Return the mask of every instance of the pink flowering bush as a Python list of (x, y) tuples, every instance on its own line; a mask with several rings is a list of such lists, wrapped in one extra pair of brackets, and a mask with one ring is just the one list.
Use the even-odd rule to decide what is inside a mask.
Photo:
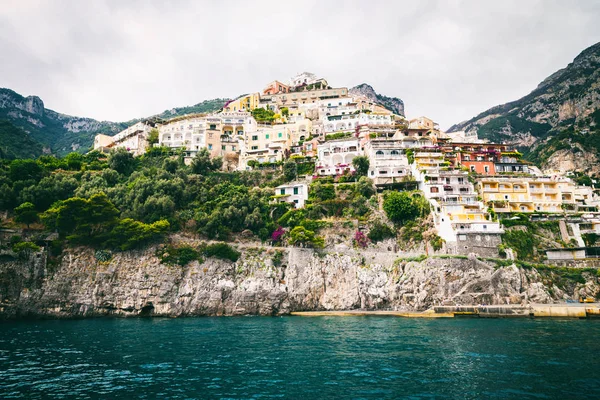
[(273, 242), (280, 242), (282, 238), (285, 233), (285, 230), (281, 227), (279, 227), (272, 233), (271, 238)]
[(360, 231), (356, 231), (353, 239), (354, 245), (360, 248), (366, 248), (368, 245), (370, 241), (366, 235), (364, 233)]

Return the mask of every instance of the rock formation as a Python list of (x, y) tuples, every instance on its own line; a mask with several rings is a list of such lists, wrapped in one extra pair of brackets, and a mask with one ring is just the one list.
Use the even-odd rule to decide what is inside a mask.
[(584, 273), (586, 283), (550, 281), (534, 269), (524, 269), (514, 266), (501, 266), (474, 258), (430, 258), (420, 261), (401, 261), (396, 253), (346, 251), (342, 253), (322, 253), (307, 249), (290, 248), (285, 250), (281, 265), (273, 265), (274, 249), (244, 249), (242, 258), (236, 263), (210, 258), (201, 263), (194, 261), (183, 267), (161, 264), (153, 249), (118, 253), (108, 262), (99, 262), (91, 249), (79, 248), (66, 252), (58, 265), (45, 265), (40, 258), (0, 263), (0, 316), (7, 318), (18, 316), (59, 317), (124, 316), (261, 315), (279, 315), (294, 311), (363, 309), (424, 310), (436, 305), (451, 304), (520, 304), (524, 302), (549, 303), (559, 299), (597, 294), (600, 290), (599, 278), (596, 274)]

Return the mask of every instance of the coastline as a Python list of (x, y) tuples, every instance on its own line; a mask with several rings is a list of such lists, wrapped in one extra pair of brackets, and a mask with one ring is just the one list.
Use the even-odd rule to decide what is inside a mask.
[(384, 316), (408, 318), (426, 318), (430, 319), (470, 317), (477, 318), (575, 318), (579, 319), (588, 318), (600, 318), (600, 303), (580, 303), (566, 304), (531, 304), (526, 306), (516, 305), (505, 305), (483, 306), (479, 305), (463, 306), (437, 306), (422, 312), (412, 312), (373, 310), (375, 311), (361, 310), (326, 311), (313, 311), (291, 312), (291, 316), (310, 317), (335, 316)]

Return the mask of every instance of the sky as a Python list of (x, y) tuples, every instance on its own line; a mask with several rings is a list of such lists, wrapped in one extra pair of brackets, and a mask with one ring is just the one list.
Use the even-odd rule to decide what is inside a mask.
[(501, 1), (458, 0), (426, 1), (375, 0), (347, 1), (296, 1), (122, 0), (64, 1), (2, 0), (0, 11), (0, 84), (23, 95), (38, 95), (46, 107), (62, 113), (102, 120), (121, 121), (153, 115), (170, 108), (195, 104), (207, 99), (230, 97), (261, 90), (271, 80), (287, 81), (298, 72), (309, 71), (325, 78), (332, 87), (350, 87), (364, 82), (373, 86), (378, 93), (403, 99), (407, 117), (427, 116), (438, 122), (443, 129), (474, 116), (492, 106), (514, 100), (530, 92), (546, 77), (571, 62), (581, 51), (600, 40), (600, 1), (537, 0)]

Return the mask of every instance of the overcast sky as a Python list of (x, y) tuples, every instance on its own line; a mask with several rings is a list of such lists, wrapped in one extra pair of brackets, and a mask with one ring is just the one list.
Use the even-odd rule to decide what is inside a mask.
[(0, 11), (0, 87), (8, 87), (24, 95), (39, 95), (47, 107), (63, 113), (105, 120), (120, 121), (152, 115), (173, 107), (195, 104), (206, 99), (229, 97), (260, 90), (271, 80), (287, 80), (297, 72), (310, 71), (327, 79), (332, 86), (352, 86), (367, 81), (378, 93), (403, 98), (408, 118), (426, 115), (439, 122), (444, 129), (495, 105), (516, 99), (530, 92), (542, 79), (566, 65), (584, 49), (600, 40), (600, 2), (591, 0), (403, 1), (390, 0), (318, 1), (120, 1), (58, 1), (2, 0)]

